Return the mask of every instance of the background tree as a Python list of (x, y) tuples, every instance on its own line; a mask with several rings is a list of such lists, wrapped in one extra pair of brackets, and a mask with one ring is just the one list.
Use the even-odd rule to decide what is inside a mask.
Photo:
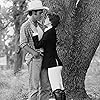
[(24, 12), (26, 9), (26, 4), (27, 6), (26, 0), (12, 0), (13, 2), (13, 6), (12, 11), (13, 11), (12, 15), (14, 20), (15, 30), (15, 62), (14, 71), (15, 75), (19, 70), (20, 72), (20, 70), (22, 66), (22, 62), (23, 52), (22, 49), (19, 53), (16, 51), (20, 50), (19, 44), (20, 34), (20, 27), (25, 20), (26, 16), (26, 14), (24, 17)]
[(7, 57), (7, 66), (10, 66), (8, 64), (9, 60), (8, 47), (6, 44), (7, 41), (12, 39), (12, 37), (9, 33), (8, 35), (9, 31), (10, 30), (8, 30), (11, 25), (11, 18), (9, 17), (11, 17), (7, 8), (3, 7), (1, 7), (0, 10), (0, 48), (1, 46), (0, 51), (0, 56), (2, 56), (2, 57), (6, 55)]

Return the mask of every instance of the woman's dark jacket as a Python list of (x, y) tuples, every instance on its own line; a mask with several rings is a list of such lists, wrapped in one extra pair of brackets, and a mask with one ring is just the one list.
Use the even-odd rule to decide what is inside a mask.
[(45, 32), (44, 33), (42, 38), (39, 42), (38, 38), (38, 35), (37, 35), (33, 37), (34, 45), (36, 49), (43, 48), (44, 50), (44, 54), (42, 64), (42, 68), (46, 68), (55, 67), (57, 66), (56, 58), (58, 62), (59, 67), (60, 66), (62, 66), (62, 63), (59, 58), (57, 54), (56, 47), (56, 40), (57, 42), (56, 37), (56, 32), (55, 28), (52, 28), (47, 31)]

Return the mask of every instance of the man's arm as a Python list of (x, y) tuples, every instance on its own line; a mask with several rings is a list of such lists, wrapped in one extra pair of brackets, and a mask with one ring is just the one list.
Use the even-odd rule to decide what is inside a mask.
[[(36, 51), (32, 48), (29, 45), (28, 36), (27, 34), (29, 34), (29, 33), (25, 33), (25, 32), (29, 32), (25, 26), (22, 26), (20, 31), (20, 45), (22, 49), (25, 49), (28, 52), (34, 56), (37, 56), (40, 53)], [(27, 36), (26, 36), (27, 35)]]
[(35, 56), (35, 57), (40, 55), (39, 52), (38, 52), (31, 48), (27, 45), (25, 45), (23, 49), (24, 49), (34, 56)]

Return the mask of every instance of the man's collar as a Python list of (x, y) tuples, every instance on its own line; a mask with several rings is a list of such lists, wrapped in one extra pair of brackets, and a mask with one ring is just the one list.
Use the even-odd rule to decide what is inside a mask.
[(52, 28), (52, 25), (48, 26), (47, 28), (45, 28), (44, 32), (45, 32)]
[(33, 21), (31, 16), (29, 19), (29, 22), (35, 26), (36, 28), (37, 26), (37, 21)]

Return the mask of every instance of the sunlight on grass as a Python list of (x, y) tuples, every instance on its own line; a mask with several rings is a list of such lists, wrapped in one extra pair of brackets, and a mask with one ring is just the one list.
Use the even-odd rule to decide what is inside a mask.
[[(21, 72), (19, 73), (15, 76), (14, 77), (13, 70), (3, 70), (1, 71), (0, 69), (0, 100), (27, 100), (28, 96), (29, 77), (28, 71), (27, 67), (26, 69), (21, 70)], [(93, 100), (100, 100), (100, 66), (97, 66), (96, 63), (92, 62), (88, 70), (85, 81), (85, 87), (88, 94), (92, 99)]]
[(13, 75), (13, 71), (9, 70), (7, 71), (1, 71), (0, 74), (0, 100), (26, 100), (28, 96), (28, 85), (29, 87), (28, 82), (28, 74), (27, 70), (21, 70), (23, 71), (16, 76)]

